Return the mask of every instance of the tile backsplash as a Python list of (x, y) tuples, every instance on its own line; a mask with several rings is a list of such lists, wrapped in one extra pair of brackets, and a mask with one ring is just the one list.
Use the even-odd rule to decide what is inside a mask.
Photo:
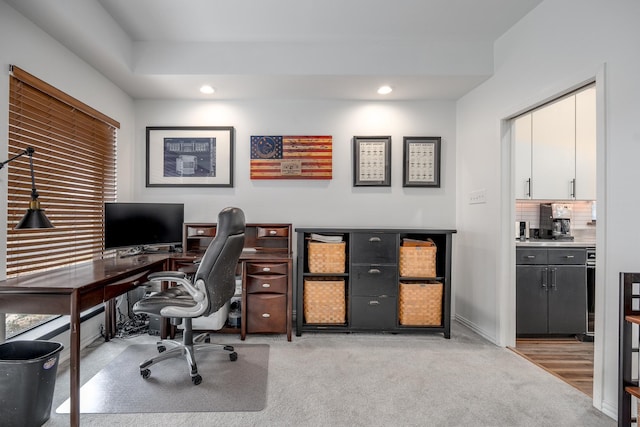
[(520, 201), (516, 202), (516, 221), (529, 221), (530, 228), (539, 228), (539, 205), (542, 203), (559, 203), (571, 205), (572, 211), (571, 226), (572, 230), (583, 229), (590, 229), (595, 228), (595, 202), (587, 201), (564, 201), (560, 202), (556, 201), (549, 202), (539, 201)]

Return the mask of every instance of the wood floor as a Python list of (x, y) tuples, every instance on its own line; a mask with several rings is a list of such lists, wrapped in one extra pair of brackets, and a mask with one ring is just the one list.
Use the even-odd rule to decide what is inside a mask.
[(593, 396), (593, 342), (583, 342), (577, 339), (569, 338), (548, 339), (532, 338), (516, 339), (516, 347), (510, 349), (568, 383), (589, 396)]

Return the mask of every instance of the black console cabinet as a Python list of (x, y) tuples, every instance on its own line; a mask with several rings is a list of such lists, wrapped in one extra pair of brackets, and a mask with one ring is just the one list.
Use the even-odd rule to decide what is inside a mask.
[[(349, 332), (362, 331), (378, 331), (398, 333), (408, 332), (417, 333), (423, 332), (442, 333), (446, 338), (450, 338), (451, 266), (452, 235), (456, 230), (343, 228), (297, 228), (296, 323), (296, 333), (298, 337), (305, 331)], [(401, 282), (418, 283), (426, 281), (437, 281), (443, 283), (442, 314), (442, 321), (440, 325), (431, 326), (402, 326), (399, 321), (399, 286)], [(307, 323), (304, 314), (304, 292), (305, 280), (324, 279), (345, 280), (346, 315), (344, 323), (334, 324)], [(346, 243), (346, 257), (344, 273), (310, 273), (308, 265), (308, 243), (312, 233), (333, 236), (341, 236)], [(405, 238), (422, 240), (431, 239), (437, 245), (436, 268), (436, 276), (427, 278), (407, 277), (400, 277), (399, 269), (401, 240)]]

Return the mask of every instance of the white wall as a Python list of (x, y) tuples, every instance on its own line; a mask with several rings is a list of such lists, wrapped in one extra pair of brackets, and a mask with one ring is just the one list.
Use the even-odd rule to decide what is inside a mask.
[[(349, 227), (353, 226), (455, 228), (455, 104), (449, 101), (399, 102), (355, 102), (275, 100), (224, 102), (184, 101), (147, 101), (135, 102), (136, 125), (132, 175), (128, 176), (129, 170), (119, 170), (120, 177), (132, 183), (126, 195), (120, 191), (121, 200), (168, 201), (185, 201), (185, 221), (215, 221), (219, 210), (228, 205), (235, 205), (245, 210), (248, 222), (286, 222), (298, 227), (306, 226)], [(146, 126), (234, 126), (236, 133), (234, 188), (145, 188), (145, 173), (144, 169)], [(250, 139), (251, 135), (333, 135), (333, 180), (253, 180), (249, 179)], [(442, 167), (441, 188), (402, 188), (402, 140), (403, 136), (442, 136)], [(391, 187), (352, 187), (352, 139), (354, 135), (392, 135)]]
[[(514, 263), (512, 235), (513, 195), (510, 172), (511, 156), (503, 120), (512, 115), (597, 76), (597, 95), (599, 107), (598, 152), (598, 224), (597, 229), (598, 273), (594, 405), (613, 417), (617, 412), (618, 272), (640, 270), (637, 242), (640, 236), (637, 220), (640, 216), (640, 202), (637, 196), (638, 176), (637, 160), (640, 155), (640, 80), (640, 57), (633, 52), (638, 52), (640, 3), (634, 0), (599, 1), (595, 0), (546, 0), (495, 43), (495, 75), (459, 101), (457, 108), (457, 211), (458, 243), (454, 269), (456, 313), (459, 318), (489, 338), (502, 345), (513, 342), (515, 320)], [(487, 188), (487, 204), (470, 206), (467, 201), (468, 193), (479, 188)]]

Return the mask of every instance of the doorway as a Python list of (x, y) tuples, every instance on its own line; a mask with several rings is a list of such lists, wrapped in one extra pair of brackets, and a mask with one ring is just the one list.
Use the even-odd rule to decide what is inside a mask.
[[(537, 248), (548, 247), (580, 247), (586, 251), (593, 250), (595, 262), (596, 232), (596, 190), (597, 182), (596, 85), (593, 81), (588, 84), (526, 111), (511, 119), (512, 177), (513, 181), (517, 246)], [(516, 289), (514, 345), (508, 348), (592, 397), (594, 393), (594, 345), (595, 265), (589, 266), (586, 261), (579, 267), (582, 271), (577, 282), (581, 287), (579, 314), (583, 317), (581, 331), (572, 331), (566, 334), (555, 332), (550, 328), (533, 333), (527, 328), (519, 328), (517, 321), (524, 323), (517, 306), (522, 303), (522, 298), (518, 299), (518, 282), (514, 279)], [(543, 234), (539, 205), (550, 203), (562, 204), (573, 209), (570, 217), (572, 232), (557, 237)], [(550, 271), (546, 279), (542, 279), (540, 293), (547, 292), (545, 280), (552, 280)], [(537, 274), (546, 274), (546, 267), (536, 267)], [(589, 123), (580, 122), (585, 116), (585, 110), (589, 115)], [(550, 306), (544, 306), (539, 311), (551, 310)], [(535, 176), (545, 176), (536, 183)], [(544, 119), (551, 121), (545, 129)], [(513, 277), (522, 277), (520, 272)], [(569, 313), (573, 307), (566, 307)]]

